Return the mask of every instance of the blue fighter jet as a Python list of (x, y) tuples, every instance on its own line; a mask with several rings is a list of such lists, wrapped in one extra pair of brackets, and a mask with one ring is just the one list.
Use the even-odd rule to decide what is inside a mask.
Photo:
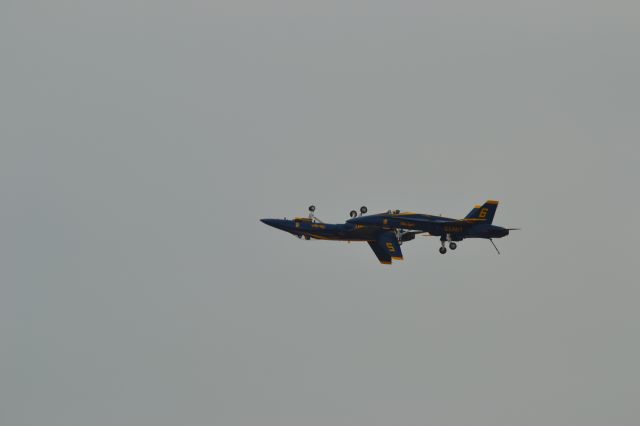
[(506, 228), (498, 226), (492, 224), (498, 205), (498, 201), (488, 200), (482, 205), (477, 205), (462, 219), (456, 219), (438, 216), (408, 212), (393, 211), (361, 217), (351, 218), (347, 223), (370, 226), (377, 226), (383, 229), (398, 229), (414, 231), (440, 237), (441, 245), (439, 252), (444, 255), (447, 251), (445, 245), (448, 241), (449, 248), (454, 251), (457, 247), (457, 243), (467, 238), (478, 238), (487, 239), (492, 243), (499, 255), (500, 253), (492, 239), (501, 238), (508, 235), (511, 230), (516, 230), (520, 228)]
[(309, 206), (309, 217), (298, 217), (291, 220), (283, 219), (260, 219), (265, 224), (290, 233), (301, 239), (309, 240), (314, 239), (340, 241), (366, 241), (382, 264), (391, 264), (393, 260), (403, 260), (403, 255), (400, 247), (403, 242), (413, 240), (417, 234), (427, 234), (440, 237), (441, 241), (440, 253), (446, 253), (445, 241), (449, 243), (449, 249), (455, 250), (458, 242), (466, 238), (488, 238), (499, 252), (492, 239), (507, 236), (510, 229), (491, 225), (498, 202), (489, 200), (483, 206), (476, 206), (465, 218), (460, 220), (430, 215), (407, 212), (394, 211), (366, 216), (367, 210), (365, 206), (361, 207), (359, 216), (355, 209), (350, 212), (351, 219), (343, 224), (328, 224), (321, 221), (315, 216), (315, 206)]
[[(314, 239), (340, 241), (352, 241), (367, 242), (380, 262), (384, 264), (392, 264), (392, 259), (399, 260), (404, 260), (400, 246), (403, 242), (411, 240), (420, 232), (388, 228), (384, 228), (377, 225), (355, 224), (351, 223), (337, 224), (328, 224), (321, 221), (314, 215), (315, 206), (309, 206), (309, 217), (298, 217), (291, 220), (283, 219), (260, 219), (265, 224), (290, 233), (301, 239), (309, 240)], [(350, 213), (351, 218), (358, 218), (358, 213), (354, 209)], [(361, 217), (368, 211), (364, 205), (360, 210)]]

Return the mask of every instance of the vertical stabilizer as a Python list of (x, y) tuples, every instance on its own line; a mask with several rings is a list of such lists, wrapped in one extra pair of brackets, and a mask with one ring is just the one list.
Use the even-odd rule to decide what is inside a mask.
[(490, 224), (492, 223), (498, 206), (498, 201), (492, 200), (487, 200), (483, 205), (474, 207), (464, 219), (471, 219), (479, 221), (485, 221)]

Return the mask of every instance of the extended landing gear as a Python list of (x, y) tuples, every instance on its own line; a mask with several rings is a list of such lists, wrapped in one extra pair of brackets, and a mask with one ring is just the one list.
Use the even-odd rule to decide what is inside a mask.
[[(362, 206), (360, 209), (360, 216), (362, 216), (367, 213), (368, 210), (366, 206)], [(354, 218), (358, 216), (358, 212), (356, 210), (352, 210), (349, 214), (351, 218)]]
[(447, 234), (441, 237), (441, 247), (439, 248), (439, 252), (444, 255), (447, 251), (445, 244), (448, 243), (450, 249), (452, 250), (456, 250), (457, 248), (457, 243), (453, 241), (452, 240), (451, 234)]
[(441, 248), (440, 246), (439, 251), (441, 254), (445, 254), (447, 251), (446, 247), (445, 246), (445, 239), (441, 239)]

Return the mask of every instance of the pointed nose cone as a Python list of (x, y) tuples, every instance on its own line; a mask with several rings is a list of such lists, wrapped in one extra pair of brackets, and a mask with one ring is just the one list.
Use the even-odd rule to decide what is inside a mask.
[(266, 224), (275, 228), (283, 230), (287, 230), (289, 228), (288, 224), (290, 221), (279, 219), (268, 219), (264, 218), (266, 219), (260, 219), (260, 221)]

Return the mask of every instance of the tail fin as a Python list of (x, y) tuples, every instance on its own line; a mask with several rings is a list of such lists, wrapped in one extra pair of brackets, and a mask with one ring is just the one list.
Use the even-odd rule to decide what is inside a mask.
[(477, 218), (481, 207), (480, 205), (476, 205), (465, 217), (465, 219), (468, 219)]
[(470, 219), (486, 221), (486, 223), (491, 224), (493, 220), (496, 210), (498, 206), (498, 201), (489, 200), (481, 206), (475, 206), (464, 219)]

